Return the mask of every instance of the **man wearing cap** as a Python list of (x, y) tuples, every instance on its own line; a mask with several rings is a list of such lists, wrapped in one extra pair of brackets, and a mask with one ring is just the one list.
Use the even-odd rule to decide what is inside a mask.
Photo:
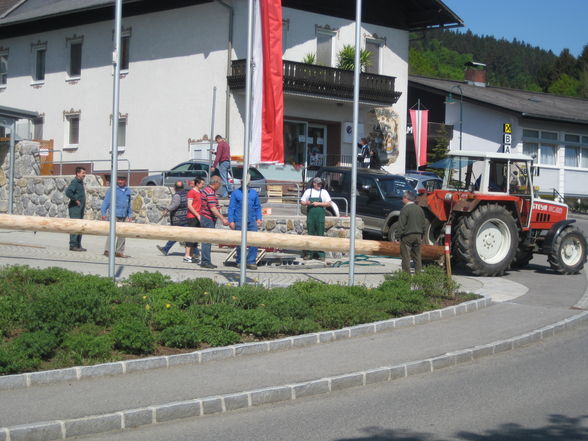
[(412, 190), (405, 190), (402, 199), (404, 206), (400, 212), (397, 233), (400, 238), (400, 249), (402, 261), (402, 270), (410, 274), (410, 263), (412, 258), (415, 265), (415, 273), (419, 273), (422, 269), (421, 254), (421, 245), (425, 227), (425, 215), (422, 208), (415, 203), (416, 197), (416, 193)]
[[(245, 182), (247, 186), (247, 219), (245, 223), (248, 231), (256, 232), (262, 225), (262, 211), (257, 191), (248, 187), (251, 175), (247, 174)], [(231, 195), (228, 211), (228, 215), (229, 227), (234, 230), (241, 230), (244, 223), (242, 220), (243, 194), (241, 186), (233, 191)], [(257, 256), (257, 247), (249, 247), (247, 250), (246, 265), (247, 269), (253, 270), (257, 270), (256, 260)], [(237, 245), (236, 256), (236, 264), (239, 265), (241, 256), (241, 247)], [(225, 266), (233, 266), (234, 262), (225, 262)]]
[[(329, 193), (323, 189), (323, 183), (321, 178), (315, 177), (312, 181), (311, 187), (305, 191), (300, 200), (301, 205), (307, 206), (307, 229), (309, 235), (320, 236), (324, 236), (325, 228), (325, 207), (331, 206), (331, 199)], [(325, 253), (322, 251), (309, 251), (305, 250), (303, 253), (303, 260), (309, 260), (315, 258), (325, 261)]]
[[(117, 223), (118, 222), (132, 221), (132, 216), (131, 199), (132, 193), (130, 189), (127, 185), (127, 178), (123, 176), (119, 176), (117, 179), (115, 214)], [(111, 209), (111, 191), (107, 190), (103, 203), (101, 207), (102, 220), (107, 220), (107, 217)], [(125, 243), (125, 238), (117, 236), (115, 254), (116, 257), (125, 258), (130, 257), (124, 253)], [(105, 248), (104, 255), (109, 256), (109, 240), (107, 237)]]

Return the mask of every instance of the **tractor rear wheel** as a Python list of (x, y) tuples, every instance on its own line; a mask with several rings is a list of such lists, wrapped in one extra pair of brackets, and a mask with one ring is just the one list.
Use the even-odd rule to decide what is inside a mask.
[(455, 241), (458, 259), (475, 275), (484, 276), (500, 276), (506, 271), (514, 258), (518, 243), (518, 234), (515, 220), (509, 211), (501, 205), (492, 204), (480, 206), (469, 215), (461, 217), (457, 226)]
[(552, 251), (548, 258), (551, 268), (563, 274), (576, 274), (580, 272), (584, 266), (586, 259), (586, 252), (587, 246), (586, 239), (582, 233), (574, 226), (568, 226), (556, 237), (553, 244)]

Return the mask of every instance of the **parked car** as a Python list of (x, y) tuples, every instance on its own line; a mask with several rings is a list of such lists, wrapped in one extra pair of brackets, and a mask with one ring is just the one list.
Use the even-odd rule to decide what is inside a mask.
[[(356, 215), (364, 221), (364, 231), (376, 233), (389, 240), (397, 240), (396, 232), (399, 213), (403, 206), (402, 197), (404, 191), (414, 189), (404, 177), (400, 175), (390, 174), (383, 170), (358, 169), (357, 176)], [(325, 181), (325, 187), (342, 213), (349, 213), (349, 202), (351, 191), (351, 168), (343, 167), (323, 167), (317, 171), (316, 175)]]
[(434, 173), (430, 172), (413, 170), (407, 170), (404, 175), (404, 176), (416, 192), (420, 193), (424, 193), (422, 192), (430, 193), (435, 190), (442, 188), (443, 183), (443, 179), (442, 179)]
[[(158, 185), (173, 186), (176, 181), (180, 180), (185, 182), (193, 180), (196, 176), (201, 176), (208, 180), (209, 174), (209, 165), (207, 161), (195, 160), (191, 160), (179, 164), (167, 171), (157, 174), (147, 176), (141, 180), (140, 186), (154, 186)], [(250, 167), (249, 171), (251, 178), (250, 187), (257, 190), (262, 200), (267, 198), (267, 183), (265, 178), (261, 172), (255, 167)], [(240, 186), (243, 175), (243, 164), (233, 163), (229, 175), (229, 182), (235, 187)], [(219, 175), (218, 169), (215, 169), (212, 175)]]

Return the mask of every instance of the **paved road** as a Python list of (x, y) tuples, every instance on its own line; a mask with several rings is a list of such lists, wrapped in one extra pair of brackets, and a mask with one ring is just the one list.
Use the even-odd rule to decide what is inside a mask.
[(588, 334), (588, 327), (581, 328), (536, 345), (431, 375), (411, 378), (405, 381), (349, 390), (334, 395), (287, 404), (268, 406), (222, 416), (215, 416), (88, 438), (93, 441), (153, 441), (166, 440), (187, 441), (259, 440), (306, 441), (437, 441), (443, 440), (512, 441), (530, 440), (543, 441), (571, 441), (588, 439)]

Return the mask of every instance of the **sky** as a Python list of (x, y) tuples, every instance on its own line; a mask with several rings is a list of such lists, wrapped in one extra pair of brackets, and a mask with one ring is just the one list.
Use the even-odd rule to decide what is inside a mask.
[(511, 42), (515, 38), (528, 44), (552, 51), (557, 55), (565, 48), (569, 49), (571, 54), (577, 57), (581, 54), (583, 47), (588, 44), (588, 0), (441, 0), (464, 21), (465, 26), (464, 30), (471, 30), (474, 34), (492, 36), (498, 39), (503, 38)]

